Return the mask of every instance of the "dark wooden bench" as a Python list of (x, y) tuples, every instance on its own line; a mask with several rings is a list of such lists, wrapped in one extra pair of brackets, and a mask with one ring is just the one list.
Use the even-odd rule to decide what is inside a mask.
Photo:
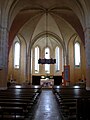
[(11, 87), (6, 90), (1, 90), (0, 93), (0, 118), (3, 119), (23, 119), (28, 116), (29, 113), (29, 116), (31, 111), (32, 113), (35, 103), (36, 103), (41, 92), (41, 87), (29, 86), (28, 87), (26, 86), (23, 87), (22, 85), (21, 87), (19, 86), (18, 88), (14, 86), (12, 87)]
[(90, 91), (85, 91), (87, 90), (83, 87), (78, 86), (62, 87), (60, 86), (56, 87), (56, 85), (53, 89), (53, 93), (54, 93), (60, 106), (60, 108), (63, 114), (67, 119), (68, 117), (68, 120), (72, 120), (74, 119), (79, 120), (83, 119), (84, 120), (88, 120), (90, 119), (88, 110), (87, 109), (87, 108), (90, 109)]

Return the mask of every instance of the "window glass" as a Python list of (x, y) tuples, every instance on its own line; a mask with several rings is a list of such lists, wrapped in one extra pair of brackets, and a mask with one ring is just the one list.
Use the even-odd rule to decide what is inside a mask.
[(14, 51), (14, 68), (17, 68), (17, 70), (20, 66), (20, 43), (19, 42), (15, 42)]
[(75, 46), (75, 66), (80, 66), (80, 44), (77, 42), (76, 41), (74, 48)]
[[(50, 59), (50, 50), (47, 46), (47, 48), (45, 48), (45, 57), (46, 59)], [(45, 64), (45, 71), (46, 73), (50, 73), (50, 65), (49, 64)]]
[(55, 50), (55, 60), (56, 58), (55, 70), (58, 71), (60, 70), (60, 50), (58, 46), (57, 46)]
[(39, 71), (39, 66), (38, 62), (39, 56), (39, 47), (37, 47), (39, 46), (35, 47), (35, 73), (38, 73)]

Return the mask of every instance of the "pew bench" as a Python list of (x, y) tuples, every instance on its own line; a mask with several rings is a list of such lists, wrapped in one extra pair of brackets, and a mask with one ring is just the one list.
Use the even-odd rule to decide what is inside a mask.
[(53, 93), (55, 94), (57, 100), (60, 107), (60, 109), (65, 119), (70, 120), (89, 120), (90, 118), (90, 111), (89, 113), (90, 105), (90, 91), (86, 91), (86, 89), (82, 87), (76, 87), (74, 86), (70, 87), (72, 86), (68, 87), (70, 86), (66, 87), (56, 87), (56, 85), (53, 89)]
[(10, 106), (6, 107), (7, 106), (3, 107), (0, 107), (0, 118), (3, 119), (23, 119), (24, 120), (25, 116), (26, 118), (27, 111), (23, 110), (23, 108), (21, 107), (8, 107)]
[(37, 88), (39, 87), (29, 86), (28, 87), (26, 86), (22, 87), (21, 85), (21, 88), (17, 88), (14, 86), (10, 88), (9, 88), (6, 90), (1, 90), (0, 93), (0, 119), (5, 120), (3, 119), (10, 120), (16, 119), (18, 120), (20, 119), (25, 120), (25, 117), (26, 119), (29, 114), (29, 117), (32, 116), (35, 104), (36, 104), (39, 96), (41, 92), (41, 87)]

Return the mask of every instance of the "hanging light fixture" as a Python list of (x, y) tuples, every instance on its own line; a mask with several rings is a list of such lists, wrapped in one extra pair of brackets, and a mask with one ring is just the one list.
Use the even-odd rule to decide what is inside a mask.
[[(46, 9), (46, 48), (48, 48), (48, 11)], [(48, 54), (48, 52), (44, 53), (47, 54)]]
[[(49, 59), (43, 58), (39, 58), (38, 63), (39, 64), (55, 64), (56, 63), (56, 59), (51, 58)], [(45, 16), (46, 24), (46, 36), (45, 34), (46, 38), (46, 48), (48, 48), (48, 10), (46, 10), (46, 18)], [(45, 54), (48, 54), (47, 50)]]

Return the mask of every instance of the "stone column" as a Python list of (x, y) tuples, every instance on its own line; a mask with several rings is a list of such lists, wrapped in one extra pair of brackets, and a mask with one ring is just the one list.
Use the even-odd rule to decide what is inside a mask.
[(87, 28), (85, 31), (85, 45), (86, 59), (86, 89), (89, 90), (90, 90), (90, 28)]
[(0, 35), (1, 33), (0, 40), (0, 89), (3, 89), (7, 88), (7, 80), (8, 66), (8, 32), (7, 28), (3, 27), (1, 27), (0, 30)]
[(28, 55), (28, 59), (27, 70), (27, 74), (29, 83), (32, 84), (32, 80), (31, 71), (32, 73), (31, 68), (31, 48), (30, 51)]
[(28, 59), (27, 50), (26, 52), (26, 58), (25, 65), (26, 63), (25, 72), (25, 81), (29, 80), (28, 79)]

